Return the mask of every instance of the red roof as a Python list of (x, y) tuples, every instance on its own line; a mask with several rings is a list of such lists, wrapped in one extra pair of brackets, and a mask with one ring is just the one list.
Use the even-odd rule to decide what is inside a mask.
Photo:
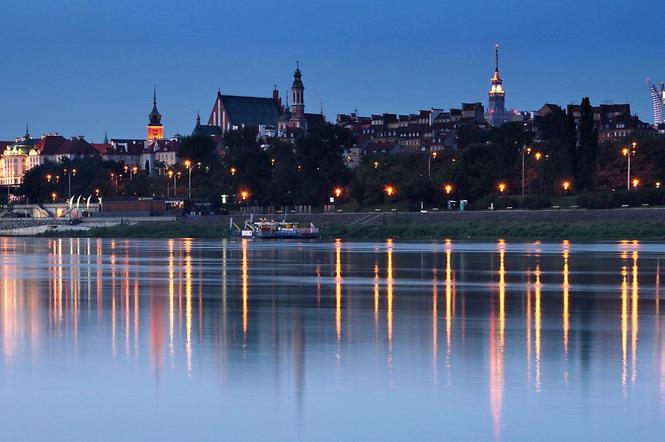
[(61, 136), (46, 136), (39, 140), (35, 146), (41, 155), (57, 156), (58, 155), (91, 156), (99, 156), (100, 152), (89, 143), (82, 138), (66, 139)]
[(107, 151), (111, 149), (111, 145), (107, 143), (91, 143), (91, 146), (95, 149), (102, 155), (104, 155)]

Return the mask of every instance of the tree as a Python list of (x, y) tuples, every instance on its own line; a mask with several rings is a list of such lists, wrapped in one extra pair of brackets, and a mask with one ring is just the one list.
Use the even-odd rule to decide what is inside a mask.
[(209, 136), (195, 135), (183, 137), (181, 141), (181, 146), (178, 152), (178, 157), (182, 160), (188, 160), (195, 164), (199, 162), (209, 167), (218, 162), (218, 156), (216, 152), (216, 147), (214, 141)]
[(581, 104), (579, 129), (578, 134), (578, 151), (579, 155), (577, 158), (579, 190), (584, 191), (589, 191), (593, 190), (595, 176), (597, 167), (598, 145), (598, 134), (594, 126), (593, 110), (590, 101), (588, 97), (584, 97)]

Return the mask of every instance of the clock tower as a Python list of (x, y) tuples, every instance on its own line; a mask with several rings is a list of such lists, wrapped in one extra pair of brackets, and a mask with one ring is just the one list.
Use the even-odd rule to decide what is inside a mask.
[(156, 90), (155, 88), (153, 95), (153, 108), (149, 116), (149, 123), (147, 127), (147, 137), (148, 141), (157, 140), (162, 140), (164, 137), (163, 133), (164, 129), (161, 123), (161, 115), (157, 109)]

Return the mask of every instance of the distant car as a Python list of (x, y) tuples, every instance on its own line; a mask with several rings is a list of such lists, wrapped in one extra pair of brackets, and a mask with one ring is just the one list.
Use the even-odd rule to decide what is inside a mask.
[(78, 218), (71, 218), (68, 220), (68, 224), (71, 225), (77, 225), (81, 223), (81, 220)]

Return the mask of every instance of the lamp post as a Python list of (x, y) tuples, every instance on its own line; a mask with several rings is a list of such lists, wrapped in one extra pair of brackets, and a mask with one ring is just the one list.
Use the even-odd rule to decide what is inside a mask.
[[(188, 198), (191, 199), (192, 187), (191, 181), (192, 171), (194, 165), (190, 160), (186, 160), (184, 163), (186, 167), (188, 170)], [(201, 167), (202, 163), (198, 162), (196, 166)]]
[(110, 175), (111, 177), (112, 182), (115, 184), (116, 198), (118, 197), (119, 191), (118, 186), (119, 188), (119, 182), (120, 175), (112, 172)]
[(428, 155), (428, 177), (431, 177), (431, 161), (432, 159), (436, 159), (437, 155), (437, 152), (432, 152), (431, 155)]
[(525, 155), (531, 152), (531, 148), (524, 145), (521, 150), (521, 190), (522, 198), (526, 197), (525, 196)]
[(73, 174), (75, 176), (77, 172), (77, 169), (73, 168), (75, 169), (71, 169), (71, 171), (68, 171), (68, 169), (64, 169), (63, 173), (68, 176), (68, 199), (71, 198), (71, 178)]
[(453, 190), (453, 186), (450, 184), (445, 184), (443, 189), (444, 189), (445, 194), (449, 196), (452, 192)]
[(498, 189), (501, 195), (505, 195), (504, 194), (507, 188), (507, 185), (503, 182), (502, 182), (498, 184)]
[(632, 148), (625, 147), (622, 149), (622, 153), (627, 159), (627, 176), (626, 180), (627, 190), (630, 190), (631, 186), (631, 156), (635, 154), (635, 151), (637, 144), (636, 142), (633, 142), (631, 146)]
[[(170, 181), (174, 174), (175, 173), (171, 170), (168, 170), (167, 175), (168, 175), (167, 184), (167, 198), (171, 197), (170, 196)], [(174, 190), (175, 188), (175, 182), (174, 184)]]

